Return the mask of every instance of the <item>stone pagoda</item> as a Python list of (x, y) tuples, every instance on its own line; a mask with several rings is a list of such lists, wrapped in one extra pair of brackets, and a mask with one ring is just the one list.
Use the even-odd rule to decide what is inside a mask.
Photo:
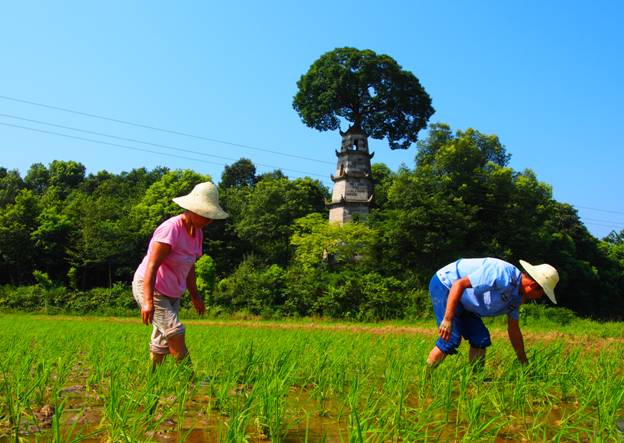
[(373, 187), (371, 173), (371, 160), (374, 154), (368, 152), (368, 142), (366, 136), (350, 128), (346, 133), (340, 132), (342, 139), (341, 151), (336, 151), (337, 161), (336, 175), (330, 175), (333, 182), (332, 201), (328, 202), (329, 212), (329, 221), (343, 224), (349, 222), (356, 216), (360, 218), (367, 218), (373, 197)]

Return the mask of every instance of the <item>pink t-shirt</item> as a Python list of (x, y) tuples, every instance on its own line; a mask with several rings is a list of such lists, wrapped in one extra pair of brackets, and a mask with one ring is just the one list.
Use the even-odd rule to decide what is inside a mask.
[(202, 255), (202, 248), (203, 234), (202, 230), (195, 230), (193, 238), (189, 235), (182, 221), (182, 214), (170, 218), (157, 227), (150, 241), (147, 254), (135, 272), (135, 280), (144, 278), (149, 255), (155, 242), (165, 243), (171, 246), (171, 250), (157, 271), (155, 290), (164, 295), (175, 298), (181, 297), (186, 289), (186, 278), (195, 261)]

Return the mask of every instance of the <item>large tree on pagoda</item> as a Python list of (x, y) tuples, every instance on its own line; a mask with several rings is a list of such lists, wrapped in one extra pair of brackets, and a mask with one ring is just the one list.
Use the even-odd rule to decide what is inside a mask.
[(406, 149), (417, 140), (418, 132), (426, 126), (429, 119), (434, 112), (430, 98), (415, 75), (405, 70), (390, 56), (377, 54), (371, 50), (359, 50), (355, 48), (346, 47), (335, 49), (323, 55), (313, 63), (307, 73), (303, 75), (297, 83), (298, 91), (293, 100), (293, 106), (307, 126), (323, 131), (339, 129), (341, 118), (351, 123), (347, 132), (364, 134), (375, 139), (387, 138), (391, 149)]

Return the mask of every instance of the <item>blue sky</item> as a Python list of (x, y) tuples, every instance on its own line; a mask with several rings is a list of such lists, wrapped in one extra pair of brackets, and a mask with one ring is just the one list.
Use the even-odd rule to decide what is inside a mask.
[[(320, 55), (337, 47), (351, 46), (387, 54), (418, 77), (432, 99), (436, 112), (429, 122), (446, 122), (454, 129), (474, 128), (482, 132), (497, 134), (512, 156), (511, 165), (515, 170), (533, 169), (541, 180), (551, 185), (556, 199), (574, 205), (591, 232), (599, 237), (624, 228), (624, 201), (620, 176), (624, 158), (620, 134), (624, 121), (623, 3), (612, 1), (434, 1), (321, 1), (310, 2), (276, 1), (185, 2), (181, 1), (36, 2), (26, 1), (5, 3), (0, 20), (0, 97), (0, 166), (25, 172), (35, 161), (46, 164), (55, 159), (81, 161), (90, 173), (105, 169), (117, 173), (139, 167), (191, 168), (219, 179), (224, 166), (243, 156), (252, 159), (262, 173), (280, 166), (289, 177), (308, 175), (330, 186), (339, 134), (307, 129), (291, 106), (297, 80)], [(301, 160), (269, 152), (145, 129), (17, 102), (6, 97), (81, 111), (233, 143), (321, 160)], [(370, 140), (376, 159), (395, 169), (402, 163), (414, 167), (415, 146), (406, 151), (391, 151), (385, 141)], [(19, 120), (15, 116), (198, 152), (194, 154), (127, 142)], [(62, 133), (186, 157), (177, 158), (19, 129), (8, 124)]]

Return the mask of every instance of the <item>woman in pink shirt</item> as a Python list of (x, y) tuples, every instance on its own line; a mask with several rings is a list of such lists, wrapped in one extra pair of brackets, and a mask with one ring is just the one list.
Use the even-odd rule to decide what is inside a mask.
[(157, 227), (150, 241), (147, 253), (135, 273), (133, 281), (133, 295), (141, 307), (141, 313), (143, 324), (153, 324), (150, 346), (150, 358), (154, 365), (161, 363), (166, 355), (171, 353), (177, 361), (182, 361), (189, 355), (185, 342), (185, 329), (178, 316), (181, 298), (187, 288), (191, 296), (193, 305), (201, 316), (206, 308), (197, 290), (194, 263), (202, 254), (203, 228), (217, 219), (224, 219), (230, 216), (219, 206), (218, 192), (216, 187), (212, 182), (199, 183), (188, 195), (172, 199), (186, 211), (165, 221)]

